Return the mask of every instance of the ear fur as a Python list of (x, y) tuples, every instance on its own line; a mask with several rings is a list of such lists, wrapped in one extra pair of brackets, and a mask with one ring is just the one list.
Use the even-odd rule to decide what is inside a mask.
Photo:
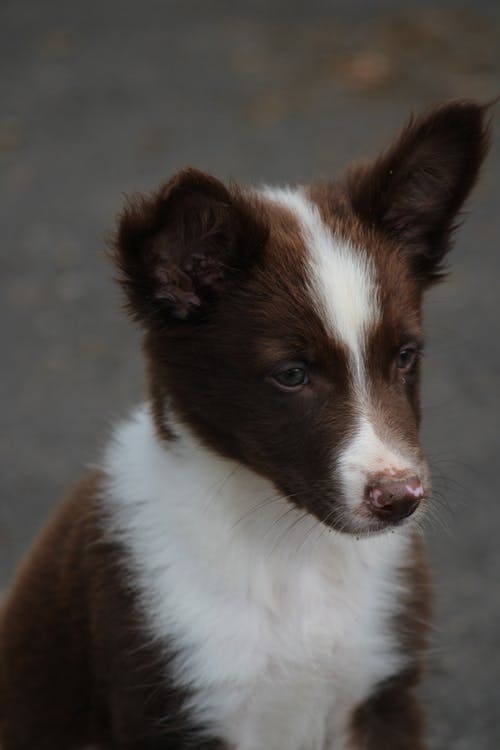
[(472, 101), (455, 101), (434, 109), (416, 118), (411, 118), (390, 148), (371, 165), (354, 167), (347, 175), (347, 191), (354, 210), (363, 220), (393, 239), (409, 258), (415, 274), (428, 284), (440, 279), (443, 274), (442, 260), (450, 248), (459, 213), (478, 176), (481, 164), (489, 147), (489, 122), (486, 116), (489, 105), (481, 105)]
[(114, 260), (121, 273), (120, 281), (125, 290), (131, 315), (143, 323), (171, 318), (186, 319), (198, 316), (206, 312), (208, 304), (224, 291), (233, 275), (248, 266), (262, 244), (262, 232), (249, 207), (235, 189), (231, 193), (218, 179), (191, 168), (182, 170), (150, 197), (138, 196), (129, 199), (121, 217), (114, 246)]

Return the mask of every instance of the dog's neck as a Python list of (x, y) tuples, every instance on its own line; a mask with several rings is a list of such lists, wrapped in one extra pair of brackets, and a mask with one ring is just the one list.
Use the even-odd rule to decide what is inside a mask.
[(235, 555), (235, 576), (240, 575), (242, 559), (251, 566), (263, 561), (274, 568), (286, 567), (288, 577), (292, 570), (312, 561), (330, 566), (335, 558), (339, 562), (351, 558), (361, 561), (367, 556), (387, 550), (408, 536), (409, 530), (405, 528), (389, 533), (359, 537), (332, 531), (307, 512), (296, 507), (269, 481), (240, 463), (221, 457), (203, 444), (187, 425), (169, 415), (169, 424), (174, 438), (166, 442), (157, 436), (149, 408), (145, 405), (136, 411), (131, 419), (118, 429), (107, 453), (105, 468), (110, 480), (108, 506), (111, 528), (128, 537), (142, 538), (145, 544), (165, 546), (170, 541), (179, 546), (178, 552), (183, 558), (182, 548), (189, 544), (208, 560), (219, 558), (227, 570), (231, 570), (230, 558)]

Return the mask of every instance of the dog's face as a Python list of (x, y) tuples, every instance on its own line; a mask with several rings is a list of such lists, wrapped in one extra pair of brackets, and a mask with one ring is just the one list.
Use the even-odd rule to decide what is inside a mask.
[(357, 534), (378, 531), (407, 519), (429, 494), (428, 474), (419, 444), (419, 360), (422, 348), (421, 302), (424, 289), (438, 278), (456, 216), (474, 182), (487, 145), (484, 109), (469, 102), (445, 106), (408, 125), (392, 148), (375, 163), (351, 170), (342, 181), (288, 190), (239, 191), (191, 169), (180, 173), (149, 200), (140, 199), (129, 206), (121, 220), (116, 253), (133, 314), (145, 325), (152, 397), (160, 430), (167, 431), (167, 403), (210, 447), (266, 476), (292, 502), (334, 528)]

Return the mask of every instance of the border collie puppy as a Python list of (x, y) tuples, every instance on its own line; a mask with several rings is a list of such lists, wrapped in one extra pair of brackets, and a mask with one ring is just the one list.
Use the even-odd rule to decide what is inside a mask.
[(420, 712), (414, 697), (429, 620), (429, 579), (418, 524), (430, 499), (429, 473), (419, 444), (419, 361), (422, 349), (421, 301), (424, 291), (440, 278), (458, 214), (477, 177), (489, 141), (486, 108), (466, 100), (448, 104), (409, 121), (393, 145), (374, 162), (355, 166), (337, 181), (290, 188), (241, 189), (189, 168), (179, 173), (152, 195), (131, 199), (120, 218), (114, 253), (131, 314), (143, 327), (150, 400), (117, 428), (98, 469), (86, 477), (54, 515), (21, 569), (2, 609), (0, 635), (0, 743), (3, 750), (76, 750), (87, 747), (138, 750), (421, 750), (424, 746)]

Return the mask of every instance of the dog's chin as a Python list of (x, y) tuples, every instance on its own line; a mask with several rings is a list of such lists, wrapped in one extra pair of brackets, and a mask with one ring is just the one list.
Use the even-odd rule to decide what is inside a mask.
[(366, 512), (364, 508), (352, 510), (344, 507), (331, 512), (320, 518), (316, 513), (311, 514), (319, 519), (322, 524), (330, 530), (346, 536), (351, 536), (357, 538), (364, 538), (378, 536), (395, 532), (404, 529), (410, 529), (422, 515), (422, 511), (419, 507), (417, 511), (406, 517), (395, 521), (380, 519)]
[(422, 518), (425, 502), (422, 502), (409, 512), (407, 516), (400, 518), (381, 518), (372, 512), (365, 501), (360, 501), (358, 505), (339, 500), (339, 492), (326, 492), (318, 497), (308, 493), (295, 492), (286, 492), (289, 498), (293, 498), (292, 504), (300, 511), (307, 511), (310, 516), (318, 521), (330, 531), (344, 535), (359, 538), (373, 537), (411, 528), (417, 520)]
[(358, 538), (365, 538), (386, 535), (404, 529), (410, 528), (414, 523), (413, 516), (393, 523), (389, 523), (375, 519), (372, 521), (354, 522), (350, 525), (346, 524), (343, 528), (339, 529), (341, 533)]

